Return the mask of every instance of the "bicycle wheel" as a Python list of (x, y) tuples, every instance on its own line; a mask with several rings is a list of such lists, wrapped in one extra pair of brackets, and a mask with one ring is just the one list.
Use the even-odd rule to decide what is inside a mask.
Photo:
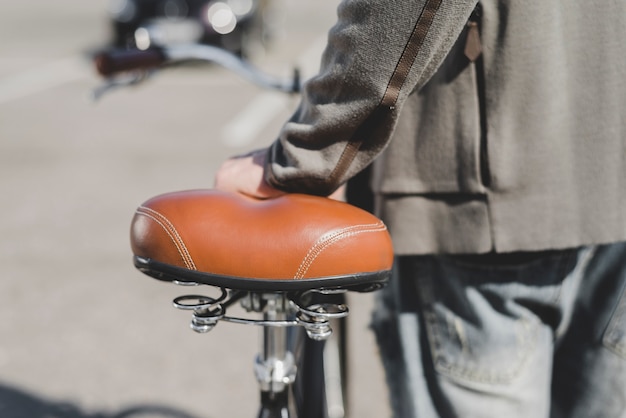
[[(333, 333), (326, 341), (315, 341), (307, 337), (305, 332), (300, 332), (298, 336), (300, 346), (297, 351), (298, 372), (294, 388), (295, 407), (299, 418), (344, 418), (347, 413), (348, 400), (347, 395), (347, 317), (330, 320)], [(333, 303), (343, 303), (345, 295), (332, 295)], [(328, 301), (328, 296), (324, 296), (324, 300)]]

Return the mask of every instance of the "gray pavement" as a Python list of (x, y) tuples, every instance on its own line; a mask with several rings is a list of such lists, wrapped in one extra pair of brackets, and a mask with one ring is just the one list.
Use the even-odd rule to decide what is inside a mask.
[[(220, 69), (182, 69), (162, 74), (141, 87), (114, 92), (96, 104), (89, 101), (89, 92), (99, 84), (85, 54), (108, 40), (105, 0), (61, 0), (54, 2), (3, 2), (0, 6), (0, 225), (0, 418), (171, 417), (251, 417), (256, 413), (257, 391), (251, 368), (259, 337), (256, 328), (224, 323), (207, 335), (194, 334), (188, 327), (189, 315), (171, 308), (170, 301), (187, 290), (147, 278), (133, 269), (128, 241), (128, 226), (136, 205), (154, 195), (168, 191), (211, 186), (214, 170), (225, 157), (269, 144), (296, 102), (267, 94)], [(282, 0), (283, 31), (267, 54), (255, 58), (260, 67), (276, 73), (288, 73), (291, 65), (297, 62), (314, 72), (320, 41), (333, 21), (336, 1)], [(352, 417), (388, 417), (387, 395), (373, 337), (367, 329), (373, 295), (350, 296)]]

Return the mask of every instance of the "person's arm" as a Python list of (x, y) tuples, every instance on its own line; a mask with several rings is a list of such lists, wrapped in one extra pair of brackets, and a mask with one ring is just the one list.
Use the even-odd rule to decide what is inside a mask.
[[(436, 70), (461, 32), (477, 2), (473, 0), (343, 0), (338, 9), (338, 23), (331, 29), (319, 74), (307, 83), (298, 109), (284, 126), (278, 140), (271, 145), (266, 155), (256, 155), (256, 164), (265, 159), (264, 171), (254, 171), (263, 178), (232, 179), (238, 183), (230, 188), (260, 197), (270, 197), (286, 192), (299, 192), (321, 195), (329, 195), (348, 179), (368, 165), (384, 148), (390, 139), (400, 109), (408, 94), (424, 85)], [(244, 170), (254, 160), (249, 158), (232, 162), (238, 169), (220, 170), (216, 187), (223, 189), (226, 178)]]
[[(320, 73), (306, 85), (303, 99), (298, 110), (284, 127), (278, 140), (270, 147), (265, 174), (267, 182), (278, 189), (326, 195), (370, 163), (383, 149), (389, 140), (400, 108), (409, 93), (423, 86), (436, 70), (460, 34), (477, 2), (473, 0), (458, 1), (434, 0), (345, 0), (339, 6), (339, 20), (330, 33)], [(409, 70), (406, 79), (403, 72)]]

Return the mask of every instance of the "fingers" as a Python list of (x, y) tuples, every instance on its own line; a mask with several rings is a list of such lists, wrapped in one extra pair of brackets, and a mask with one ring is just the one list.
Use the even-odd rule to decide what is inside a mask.
[(234, 157), (224, 162), (216, 173), (214, 187), (219, 190), (241, 193), (253, 197), (261, 199), (266, 199), (279, 196), (286, 193), (269, 185), (264, 178), (264, 166), (266, 150), (258, 150), (246, 155), (238, 157)]
[[(214, 187), (219, 190), (240, 193), (259, 199), (267, 199), (277, 197), (287, 193), (273, 187), (265, 181), (264, 171), (267, 149), (261, 149), (242, 156), (233, 157), (225, 161), (218, 170), (215, 176), (215, 180)], [(342, 186), (328, 197), (337, 200), (345, 201), (345, 186)]]
[(335, 200), (344, 201), (346, 200), (345, 196), (346, 186), (342, 185), (334, 192), (330, 195), (328, 197)]

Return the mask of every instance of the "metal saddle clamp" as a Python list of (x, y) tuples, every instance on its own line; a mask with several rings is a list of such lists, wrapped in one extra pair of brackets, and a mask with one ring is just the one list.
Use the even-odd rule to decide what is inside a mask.
[[(221, 294), (216, 298), (200, 295), (186, 295), (178, 297), (172, 301), (175, 307), (184, 310), (191, 310), (193, 315), (190, 326), (193, 330), (200, 333), (206, 333), (213, 329), (219, 321), (264, 327), (262, 348), (255, 359), (254, 371), (262, 392), (273, 393), (281, 393), (295, 381), (297, 373), (296, 359), (286, 343), (288, 338), (287, 327), (303, 326), (309, 338), (319, 341), (329, 338), (332, 333), (329, 320), (348, 316), (348, 308), (345, 304), (323, 303), (313, 303), (303, 307), (299, 304), (308, 299), (311, 293), (294, 295), (278, 292), (264, 293), (235, 292), (220, 288)], [(255, 319), (226, 316), (227, 307), (237, 301), (249, 312), (263, 313), (263, 319)]]

